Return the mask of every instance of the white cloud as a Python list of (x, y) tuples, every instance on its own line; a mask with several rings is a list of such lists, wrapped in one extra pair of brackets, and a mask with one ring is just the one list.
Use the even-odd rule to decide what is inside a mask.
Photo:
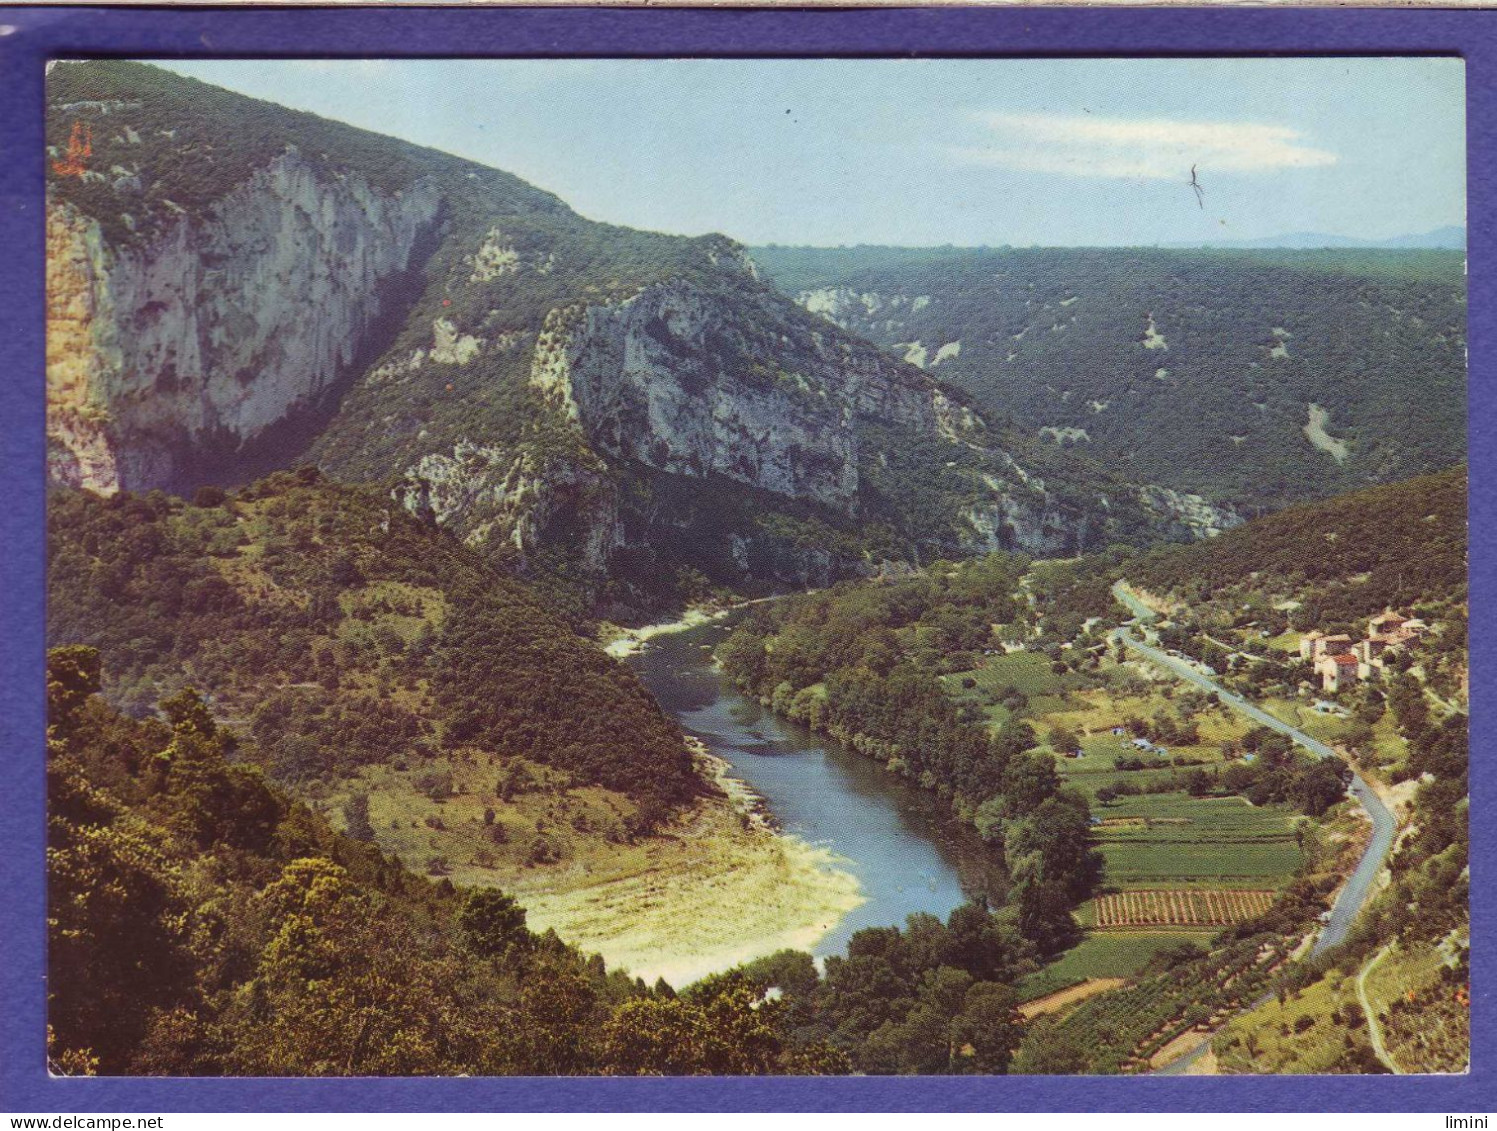
[(1337, 154), (1305, 144), (1300, 130), (1271, 124), (1206, 122), (1156, 118), (1119, 118), (1094, 115), (1022, 114), (983, 112), (973, 116), (992, 133), (989, 143), (955, 148), (951, 154), (960, 163), (996, 166), (1020, 171), (1090, 177), (1170, 180), (1188, 178), (1192, 164), (1202, 173), (1265, 173), (1285, 169), (1324, 166), (1337, 163)]

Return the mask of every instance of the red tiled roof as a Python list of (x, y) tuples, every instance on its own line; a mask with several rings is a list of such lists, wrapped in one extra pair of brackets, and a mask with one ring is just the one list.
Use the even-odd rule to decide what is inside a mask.
[(1343, 654), (1330, 657), (1331, 660), (1339, 666), (1343, 666), (1354, 665), (1358, 662), (1355, 656), (1348, 654)]

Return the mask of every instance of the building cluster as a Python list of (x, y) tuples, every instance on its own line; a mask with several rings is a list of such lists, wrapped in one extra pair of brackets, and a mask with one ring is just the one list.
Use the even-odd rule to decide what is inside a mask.
[(1354, 642), (1348, 634), (1326, 635), (1314, 630), (1302, 636), (1299, 646), (1301, 657), (1312, 661), (1316, 675), (1321, 679), (1323, 690), (1334, 692), (1359, 680), (1368, 680), (1382, 673), (1392, 657), (1406, 650), (1428, 631), (1428, 626), (1419, 618), (1407, 618), (1389, 609), (1370, 620), (1366, 637)]

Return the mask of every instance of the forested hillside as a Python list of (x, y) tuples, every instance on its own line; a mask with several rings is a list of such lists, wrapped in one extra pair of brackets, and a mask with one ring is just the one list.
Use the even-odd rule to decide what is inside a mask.
[(49, 1068), (60, 1075), (274, 1076), (803, 1074), (846, 1072), (846, 1057), (826, 1044), (797, 1033), (787, 1006), (767, 1000), (743, 976), (720, 977), (679, 998), (664, 984), (653, 989), (526, 927), (525, 910), (495, 888), (460, 894), (450, 882), (419, 878), (371, 846), (341, 835), (240, 759), (236, 733), (215, 723), (199, 695), (187, 689), (161, 702), (164, 719), (136, 720), (120, 714), (99, 698), (99, 654), (92, 648), (72, 646), (53, 650), (48, 667)]
[(1464, 465), (1444, 472), (1292, 507), (1206, 542), (1144, 555), (1130, 566), (1130, 576), (1145, 586), (1194, 604), (1209, 600), (1230, 600), (1234, 591), (1295, 596), (1299, 606), (1287, 611), (1291, 622), (1309, 628), (1328, 621), (1341, 623), (1378, 614), (1386, 608), (1405, 608), (1430, 602), (1443, 604), (1464, 602), (1467, 590), (1467, 473)]
[(308, 470), (282, 473), (231, 494), (207, 487), (190, 503), (161, 494), (54, 492), (49, 510), (49, 640), (97, 647), (104, 658), (106, 695), (137, 714), (189, 684), (203, 689), (217, 718), (235, 720), (258, 761), (283, 782), (334, 781), (364, 765), (421, 764), (454, 755), (542, 763), (576, 784), (598, 784), (632, 799), (637, 827), (647, 828), (699, 788), (679, 731), (626, 668), (578, 635), (529, 588), (489, 566), (475, 553), (370, 490), (337, 485)]
[(1435, 471), (1463, 459), (1465, 398), (1465, 279), (1461, 253), (1436, 251), (1175, 251), (1140, 249), (767, 248), (752, 251), (764, 272), (802, 305), (961, 386), (995, 419), (1008, 419), (1037, 437), (1129, 476), (1255, 509)]

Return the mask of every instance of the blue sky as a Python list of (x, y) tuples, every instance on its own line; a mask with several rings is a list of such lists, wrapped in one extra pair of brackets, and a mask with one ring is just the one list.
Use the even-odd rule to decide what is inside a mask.
[[(1376, 239), (1465, 222), (1464, 72), (1456, 59), (1157, 60), (171, 61), (160, 65), (245, 93), (442, 149), (512, 172), (557, 194), (590, 219), (688, 235), (719, 231), (748, 243), (956, 245), (1114, 245), (1250, 238), (1304, 231)], [(1188, 183), (1192, 163), (1205, 193), (1202, 209)]]

